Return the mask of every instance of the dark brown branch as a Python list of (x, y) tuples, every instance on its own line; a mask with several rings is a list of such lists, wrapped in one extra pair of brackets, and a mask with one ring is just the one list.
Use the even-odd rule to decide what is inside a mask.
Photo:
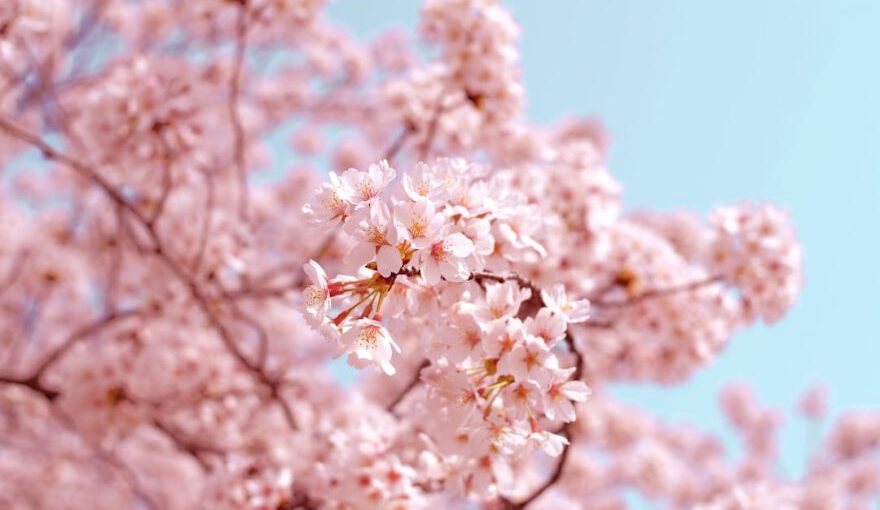
[(94, 183), (106, 194), (111, 201), (120, 206), (134, 216), (140, 224), (148, 225), (149, 223), (146, 217), (130, 202), (108, 181), (102, 176), (83, 163), (55, 149), (41, 138), (25, 130), (4, 118), (0, 116), (0, 128), (10, 135), (34, 146), (41, 151), (46, 158), (59, 162), (69, 167), (81, 176)]
[(119, 312), (112, 312), (98, 320), (87, 325), (75, 331), (58, 347), (53, 351), (39, 364), (30, 378), (37, 382), (46, 371), (66, 353), (77, 344), (86, 339), (96, 334), (105, 328), (117, 322), (131, 317), (140, 316), (141, 312), (138, 310), (128, 310)]
[(416, 369), (411, 379), (407, 384), (386, 407), (386, 411), (393, 413), (402, 400), (420, 383), (420, 372), (431, 364), (425, 359)]
[(683, 293), (692, 291), (721, 282), (724, 278), (720, 275), (715, 275), (706, 278), (683, 284), (662, 288), (654, 288), (635, 295), (624, 300), (604, 300), (601, 296), (590, 300), (592, 304), (598, 307), (617, 308), (632, 306), (648, 300), (659, 298), (679, 293)]
[(443, 104), (446, 95), (444, 91), (438, 98), (435, 106), (433, 115), (429, 123), (425, 138), (422, 143), (419, 149), (419, 159), (424, 160), (427, 158), (431, 151), (435, 139), (440, 117), (445, 111)]
[(407, 122), (404, 128), (384, 153), (383, 159), (387, 160), (390, 164), (405, 144), (408, 138), (412, 135), (416, 128), (411, 123)]
[(211, 301), (201, 290), (197, 284), (187, 273), (162, 251), (161, 245), (157, 245), (155, 252), (176, 277), (187, 286), (191, 295), (208, 320), (210, 326), (215, 330), (226, 349), (246, 371), (250, 373), (254, 379), (268, 390), (271, 398), (277, 402), (289, 426), (294, 429), (298, 428), (297, 424), (290, 406), (279, 394), (279, 384), (268, 376), (258, 365), (247, 358), (240, 349), (230, 332), (221, 319)]
[(189, 456), (198, 463), (204, 472), (210, 471), (210, 466), (203, 456), (205, 452), (216, 453), (223, 453), (210, 449), (206, 449), (192, 441), (184, 438), (157, 418), (152, 416), (151, 424), (168, 438), (180, 452)]
[(530, 289), (533, 295), (537, 295), (540, 300), (540, 289), (529, 280), (515, 273), (501, 274), (494, 273), (483, 271), (479, 271), (471, 273), (471, 279), (483, 286), (483, 282), (488, 281), (493, 281), (499, 283), (503, 283), (507, 281), (516, 281), (521, 287), (525, 287)]
[(500, 498), (505, 510), (523, 510), (530, 504), (536, 500), (557, 483), (561, 477), (570, 454), (572, 444), (574, 440), (571, 424), (566, 424), (560, 433), (570, 441), (563, 449), (559, 457), (555, 467), (549, 478), (524, 499), (518, 502), (513, 502), (505, 498)]
[[(183, 434), (161, 420), (156, 414), (149, 413), (149, 424), (159, 431), (170, 440), (178, 451), (189, 456), (198, 463), (204, 472), (210, 471), (210, 466), (203, 456), (208, 453), (221, 456), (227, 453), (216, 447), (197, 442), (195, 439), (186, 438)], [(117, 397), (120, 401), (124, 401), (136, 407), (140, 407), (146, 403), (136, 401), (122, 389)]]
[(43, 396), (47, 401), (52, 402), (60, 395), (57, 391), (51, 390), (41, 385), (38, 380), (32, 377), (24, 379), (20, 379), (6, 376), (0, 376), (0, 384), (14, 385), (24, 387)]
[(121, 241), (124, 228), (124, 221), (122, 207), (116, 206), (116, 224), (114, 237), (108, 238), (107, 243), (108, 247), (112, 252), (107, 274), (107, 280), (105, 285), (104, 298), (104, 303), (105, 313), (110, 314), (116, 309), (116, 303), (119, 284), (119, 278), (122, 266), (123, 258), (123, 249)]
[(521, 319), (535, 314), (544, 305), (540, 290), (536, 285), (529, 280), (515, 273), (503, 274), (499, 274), (488, 272), (475, 272), (471, 274), (471, 279), (477, 282), (481, 287), (485, 288), (485, 281), (491, 281), (502, 283), (508, 281), (515, 281), (521, 287), (528, 288), (531, 293), (529, 299), (522, 304), (517, 315)]
[(265, 369), (265, 365), (268, 357), (268, 335), (260, 323), (250, 315), (245, 312), (232, 301), (227, 303), (236, 317), (255, 331), (258, 338), (258, 349), (256, 365), (262, 369)]

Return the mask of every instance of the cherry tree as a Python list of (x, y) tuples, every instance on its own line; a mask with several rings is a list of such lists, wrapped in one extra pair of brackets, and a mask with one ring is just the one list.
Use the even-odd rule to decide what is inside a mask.
[[(720, 397), (721, 409), (742, 440), (742, 455), (728, 456), (717, 437), (619, 403), (605, 388), (619, 382), (677, 383), (711, 363), (740, 328), (779, 321), (802, 287), (801, 249), (785, 212), (770, 204), (745, 203), (719, 207), (705, 217), (685, 212), (623, 212), (621, 187), (605, 165), (609, 137), (596, 119), (574, 118), (543, 127), (525, 120), (517, 24), (502, 4), (483, 0), (425, 0), (417, 32), (390, 31), (363, 43), (323, 17), (323, 0), (7, 0), (0, 3), (0, 437), (0, 507), (19, 509), (543, 509), (622, 509), (629, 491), (664, 508), (735, 509), (863, 509), (880, 495), (880, 413), (845, 413), (817, 448), (802, 479), (788, 479), (777, 471), (779, 412), (763, 407), (748, 386), (730, 386)], [(812, 421), (825, 416), (826, 394), (818, 387), (804, 396), (799, 412)], [(340, 383), (334, 358), (358, 371), (355, 385)]]

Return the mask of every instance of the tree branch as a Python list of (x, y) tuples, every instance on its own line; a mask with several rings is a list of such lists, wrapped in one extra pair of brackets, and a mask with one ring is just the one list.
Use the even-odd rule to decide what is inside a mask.
[(78, 343), (99, 332), (103, 329), (115, 323), (128, 318), (142, 315), (141, 310), (127, 310), (119, 312), (111, 312), (100, 319), (79, 329), (74, 332), (58, 347), (52, 352), (38, 365), (30, 379), (38, 381), (46, 371), (66, 353)]
[(245, 156), (245, 133), (239, 111), (239, 99), (241, 91), (241, 77), (247, 43), (248, 31), (248, 2), (241, 2), (239, 7), (237, 23), (235, 53), (232, 74), (230, 79), (228, 109), (230, 120), (233, 130), (233, 155), (239, 188), (239, 214), (241, 218), (247, 218), (249, 206), (249, 194), (247, 178), (247, 170)]
[(662, 288), (653, 288), (624, 300), (618, 301), (605, 300), (600, 296), (590, 300), (591, 303), (599, 307), (616, 308), (629, 307), (645, 301), (675, 294), (687, 292), (695, 290), (721, 282), (724, 278), (720, 275), (715, 275), (683, 284)]
[(411, 123), (407, 122), (404, 128), (384, 153), (383, 158), (384, 159), (391, 163), (395, 157), (403, 147), (408, 138), (412, 135), (416, 128)]
[(267, 389), (271, 398), (278, 404), (289, 426), (294, 429), (298, 428), (290, 405), (280, 396), (278, 383), (270, 378), (259, 366), (252, 362), (242, 353), (231, 334), (224, 324), (212, 305), (211, 301), (193, 278), (167, 253), (155, 228), (141, 212), (107, 181), (90, 167), (78, 160), (56, 150), (41, 138), (0, 117), (0, 128), (13, 136), (31, 144), (40, 149), (46, 157), (62, 163), (98, 185), (107, 195), (114, 202), (130, 213), (146, 232), (151, 244), (151, 253), (186, 287), (199, 308), (207, 318), (209, 324), (217, 333), (225, 348), (246, 371), (250, 373), (256, 382)]
[(420, 374), (423, 368), (430, 366), (430, 362), (426, 360), (423, 360), (416, 369), (412, 378), (407, 384), (386, 407), (386, 411), (393, 413), (402, 400), (420, 383)]

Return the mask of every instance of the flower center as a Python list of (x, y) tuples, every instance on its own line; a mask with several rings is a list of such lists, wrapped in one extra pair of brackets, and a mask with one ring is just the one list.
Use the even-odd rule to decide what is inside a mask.
[(326, 299), (328, 294), (328, 290), (313, 285), (307, 286), (304, 291), (304, 295), (307, 307), (315, 308), (321, 305)]
[(357, 341), (360, 346), (365, 348), (372, 349), (376, 347), (378, 342), (377, 338), (379, 332), (379, 328), (375, 326), (367, 326), (362, 329)]
[(448, 252), (447, 252), (445, 242), (439, 242), (433, 244), (431, 248), (431, 257), (435, 259), (438, 263), (444, 261), (447, 257)]
[(368, 180), (362, 180), (357, 184), (356, 189), (358, 193), (360, 198), (365, 201), (371, 199), (376, 195), (376, 191), (374, 186), (372, 182)]
[(425, 232), (427, 223), (426, 218), (420, 216), (413, 218), (409, 221), (408, 229), (411, 237), (415, 238), (423, 236)]
[(367, 232), (367, 238), (370, 243), (376, 245), (382, 245), (387, 243), (384, 230), (377, 226), (371, 226)]

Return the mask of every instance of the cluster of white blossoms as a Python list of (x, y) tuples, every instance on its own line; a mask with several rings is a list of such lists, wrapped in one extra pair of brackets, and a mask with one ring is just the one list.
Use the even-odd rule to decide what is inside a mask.
[(338, 176), (332, 172), (319, 189), (315, 200), (302, 208), (312, 223), (327, 230), (340, 224), (352, 243), (343, 263), (347, 273), (329, 280), (320, 264), (311, 259), (304, 268), (312, 283), (303, 290), (306, 319), (337, 347), (337, 355), (347, 354), (351, 366), (374, 365), (390, 376), (396, 372), (391, 356), (405, 344), (408, 358), (421, 355), (427, 361), (419, 376), (431, 404), (420, 412), (409, 403), (400, 403), (414, 411), (441, 472), (459, 482), (461, 491), (487, 495), (509, 480), (512, 462), (538, 449), (558, 457), (568, 443), (563, 426), (576, 418), (574, 403), (587, 400), (590, 390), (579, 378), (583, 363), (568, 332), (568, 325), (588, 320), (589, 302), (569, 299), (562, 284), (541, 290), (510, 271), (523, 260), (543, 256), (545, 250), (529, 234), (542, 223), (525, 196), (500, 184), (480, 167), (455, 159), (441, 159), (429, 164), (419, 163), (392, 188), (398, 173), (383, 160), (364, 171), (350, 169)]
[(304, 290), (304, 304), (307, 321), (338, 346), (338, 354), (348, 354), (349, 363), (357, 367), (373, 364), (389, 375), (396, 373), (391, 361), (394, 350), (401, 350), (383, 325), (383, 315), (399, 316), (406, 307), (405, 294), (391, 291), (399, 278), (421, 278), (418, 283), (432, 287), (451, 282), (468, 281), (474, 272), (490, 267), (505, 269), (526, 251), (542, 249), (529, 235), (534, 223), (528, 219), (533, 212), (522, 196), (508, 192), (499, 194), (481, 167), (454, 159), (440, 159), (432, 164), (418, 163), (412, 173), (404, 174), (394, 190), (388, 189), (398, 173), (385, 161), (373, 164), (365, 171), (350, 168), (339, 176), (331, 171), (328, 182), (322, 184), (313, 202), (305, 205), (302, 210), (311, 223), (325, 230), (340, 225), (353, 240), (353, 245), (343, 261), (351, 273), (329, 280), (323, 268), (315, 261), (309, 261), (304, 268), (312, 283)]
[[(453, 306), (446, 317), (447, 327), (435, 336), (428, 353), (433, 365), (422, 372), (422, 380), (427, 386), (427, 399), (418, 426), (435, 440), (435, 449), (449, 472), (453, 472), (462, 492), (492, 496), (490, 492), (513, 482), (511, 463), (539, 449), (552, 456), (560, 455), (570, 440), (562, 433), (564, 424), (576, 420), (574, 402), (586, 401), (591, 391), (580, 378), (581, 363), (567, 336), (568, 324), (587, 321), (590, 308), (586, 300), (570, 301), (561, 285), (534, 295), (534, 289), (521, 287), (517, 280), (501, 278), (496, 283), (486, 282), (482, 291), (475, 290)], [(535, 312), (535, 303), (544, 305)]]

